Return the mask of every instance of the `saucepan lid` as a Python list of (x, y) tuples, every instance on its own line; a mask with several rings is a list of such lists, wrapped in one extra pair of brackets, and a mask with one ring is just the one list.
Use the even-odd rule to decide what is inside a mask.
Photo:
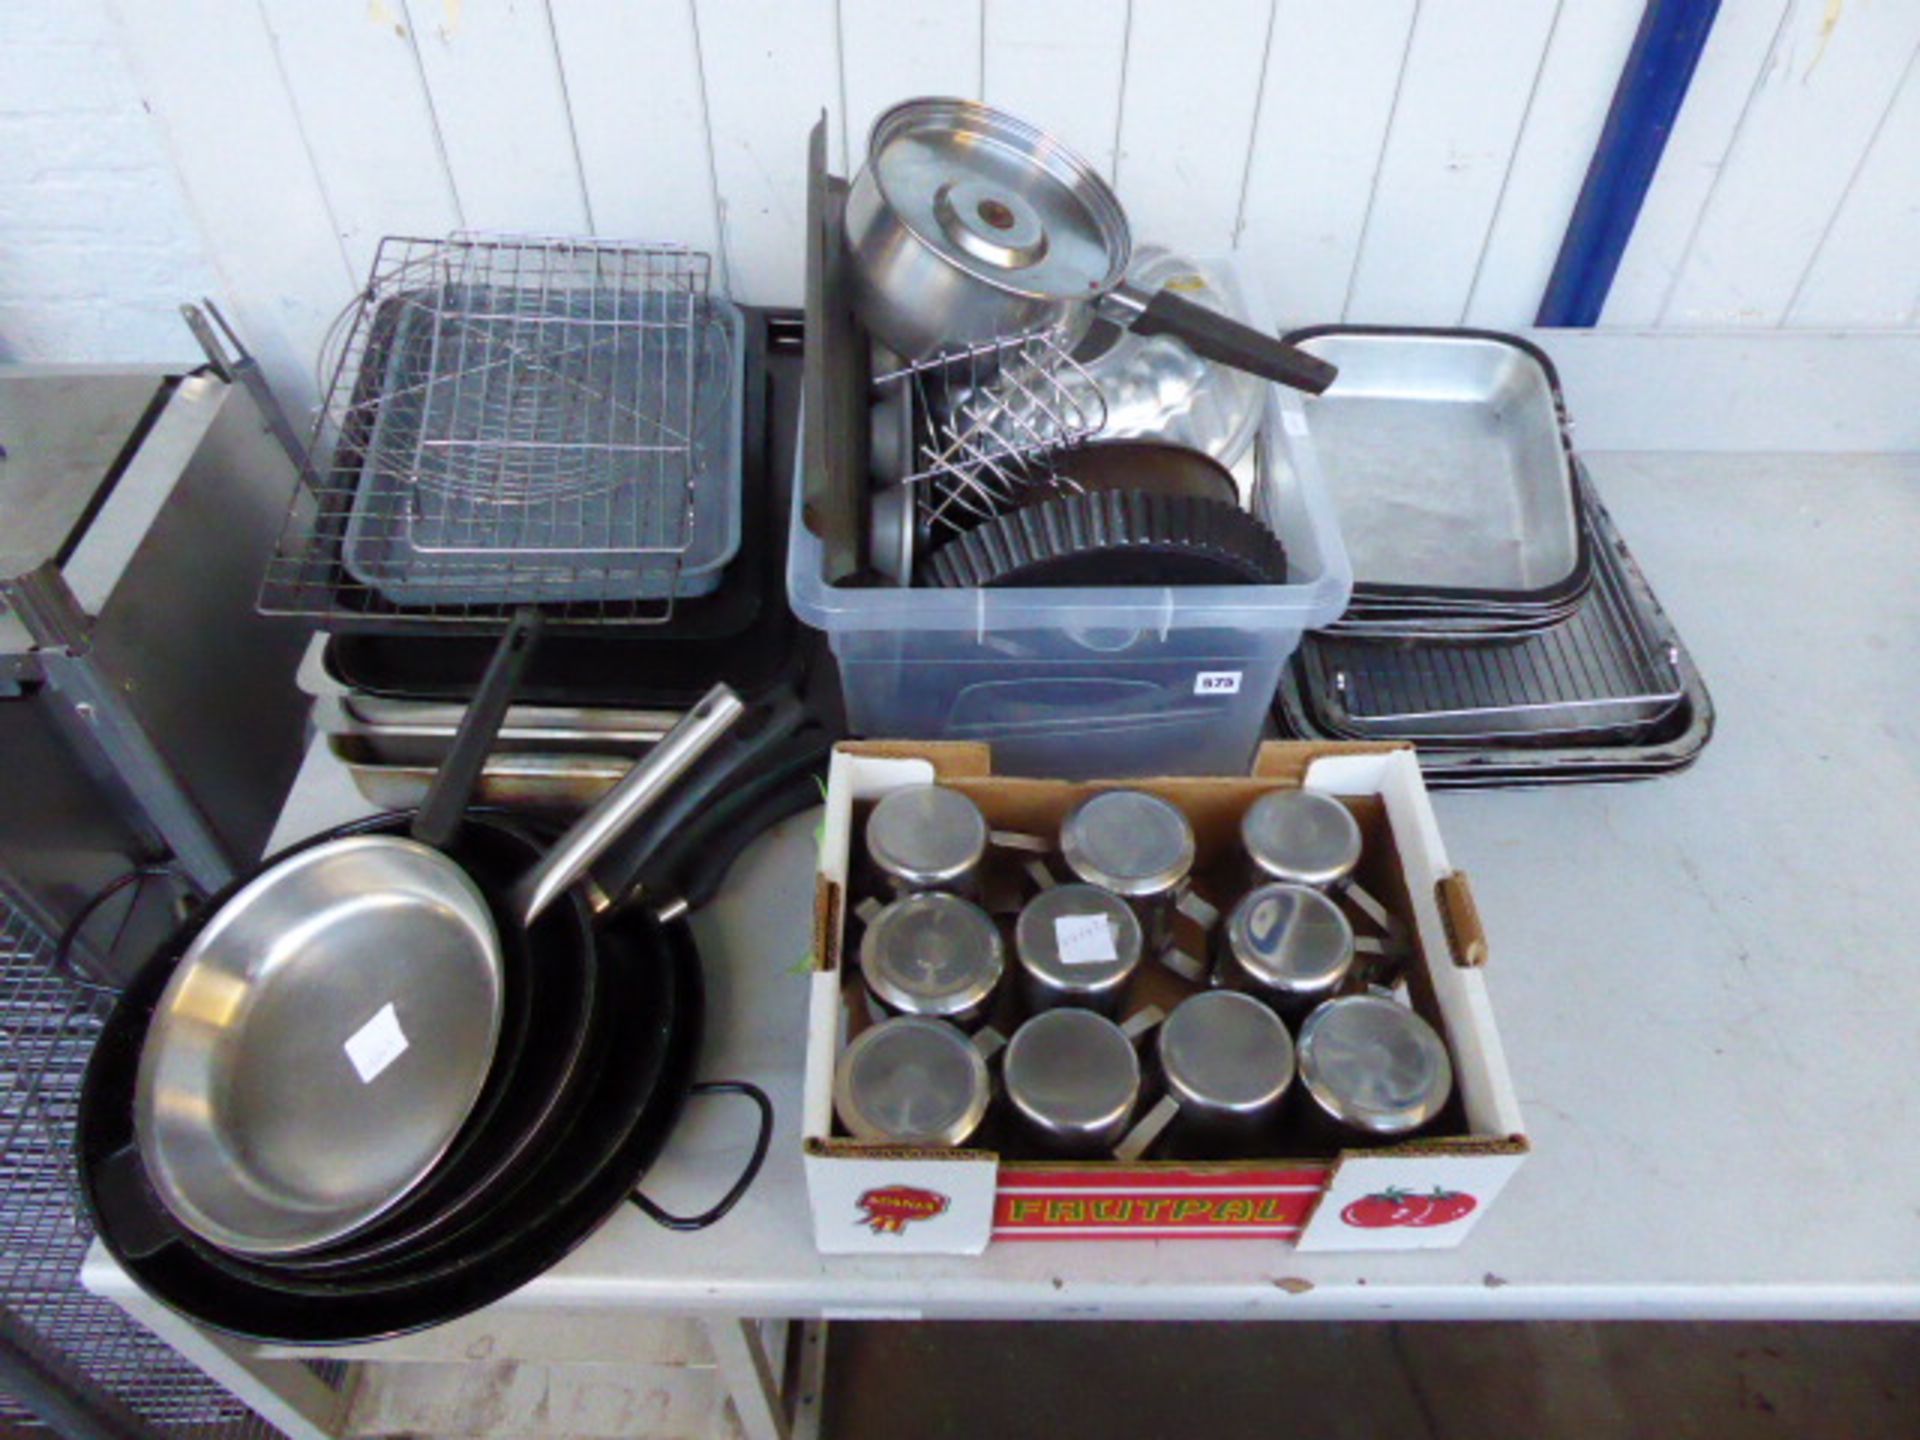
[(1125, 214), (1105, 181), (1087, 163), (1032, 125), (974, 102), (937, 98), (908, 101), (880, 115), (871, 133), (867, 164), (892, 213), (920, 240), (964, 273), (1009, 293), (1066, 301), (1093, 299), (1112, 288), (1124, 275), (1131, 255), (1131, 237)]

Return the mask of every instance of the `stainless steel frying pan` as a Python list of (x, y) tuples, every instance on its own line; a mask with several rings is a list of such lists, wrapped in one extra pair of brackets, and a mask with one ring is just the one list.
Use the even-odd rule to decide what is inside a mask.
[[(161, 1201), (183, 1226), (223, 1249), (250, 1255), (287, 1254), (324, 1245), (370, 1223), (424, 1180), (452, 1142), (486, 1081), (498, 1030), (502, 987), (501, 940), (485, 895), (454, 859), (413, 838), (355, 835), (311, 847), (271, 867), (228, 900), (187, 949), (158, 1003), (139, 1063), (134, 1114), (136, 1141)], [(744, 703), (723, 684), (709, 693), (517, 885), (509, 910), (528, 926), (743, 716)]]

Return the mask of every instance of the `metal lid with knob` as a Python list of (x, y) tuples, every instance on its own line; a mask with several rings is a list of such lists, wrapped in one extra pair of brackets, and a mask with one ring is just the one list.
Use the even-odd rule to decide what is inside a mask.
[(1001, 1071), (1007, 1097), (1018, 1116), (1041, 1140), (1061, 1150), (1085, 1153), (1111, 1148), (1123, 1134), (1139, 1097), (1141, 1078), (1139, 1059), (1130, 1040), (1115, 1022), (1087, 1009), (1048, 1010), (1025, 1021), (1009, 1043)]
[(1306, 1092), (1325, 1115), (1340, 1125), (1371, 1136), (1399, 1137), (1412, 1133), (1438, 1115), (1452, 1093), (1453, 1070), (1444, 1042), (1430, 1025), (1410, 1009), (1383, 995), (1356, 995), (1325, 1001), (1302, 1024), (1298, 1048), (1300, 1076)]
[(1241, 820), (1242, 845), (1256, 870), (1276, 880), (1317, 887), (1336, 885), (1350, 875), (1361, 858), (1364, 838), (1352, 812), (1336, 798), (1313, 790), (1273, 790), (1253, 803)]
[(1337, 904), (1318, 890), (1297, 884), (1274, 883), (1251, 890), (1233, 908), (1221, 933), (1219, 983), (1270, 999), (1285, 1008), (1306, 1009), (1333, 993), (1348, 978), (1355, 956), (1355, 937), (1350, 923)]
[(896, 1013), (946, 1018), (965, 1023), (983, 1014), (1006, 969), (1004, 947), (998, 928), (986, 913), (968, 900), (938, 892), (910, 894), (884, 907), (867, 926), (860, 945), (860, 965), (868, 987), (883, 1006)]
[(1261, 1117), (1272, 1112), (1284, 1098), (1295, 1074), (1294, 1044), (1285, 1026), (1271, 1010), (1251, 997), (1236, 991), (1216, 990), (1193, 995), (1176, 1007), (1160, 1029), (1157, 1051), (1168, 1090), (1185, 1106), (1215, 1116)]
[(1089, 164), (1023, 120), (965, 100), (924, 99), (900, 104), (877, 119), (870, 137), (867, 163), (880, 190), (900, 222), (947, 263), (995, 287), (1024, 295), (1078, 299), (1103, 292), (1120, 281), (1132, 253), (1127, 219), (1109, 188)]
[(966, 879), (979, 864), (988, 846), (989, 828), (977, 805), (964, 794), (941, 785), (911, 785), (888, 793), (875, 805), (866, 822), (865, 837), (867, 851), (874, 864), (896, 884), (910, 889), (932, 889)]
[(1040, 892), (1023, 907), (1014, 927), (1015, 952), (1031, 990), (1066, 1004), (1118, 996), (1138, 967), (1144, 952), (1144, 935), (1138, 919), (1124, 900), (1101, 888), (1083, 883), (1067, 883)]
[(849, 1133), (860, 1141), (909, 1145), (957, 1146), (968, 1141), (984, 1117), (992, 1093), (986, 1063), (965, 1034), (943, 1021), (898, 1016), (864, 1030), (844, 1051), (836, 1068), (834, 1098), (836, 1112)]
[(1079, 804), (1062, 823), (1060, 845), (1063, 859), (1078, 879), (1128, 897), (1151, 897), (1170, 891), (1191, 871), (1196, 851), (1194, 832), (1185, 815), (1169, 801), (1143, 791), (1118, 789), (1100, 792)]

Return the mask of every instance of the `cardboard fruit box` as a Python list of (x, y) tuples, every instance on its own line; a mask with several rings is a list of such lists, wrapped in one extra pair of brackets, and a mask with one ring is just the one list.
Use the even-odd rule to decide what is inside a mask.
[[(803, 1121), (804, 1158), (818, 1250), (827, 1253), (979, 1253), (993, 1240), (1268, 1238), (1315, 1250), (1397, 1250), (1457, 1246), (1489, 1208), (1529, 1150), (1481, 970), (1487, 951), (1466, 878), (1450, 867), (1413, 752), (1394, 745), (1275, 743), (1261, 747), (1250, 776), (1075, 782), (994, 776), (988, 745), (950, 742), (849, 742), (837, 746), (831, 764), (819, 863)], [(832, 1092), (836, 1061), (844, 1045), (870, 1021), (858, 971), (852, 889), (866, 813), (889, 790), (934, 780), (970, 795), (996, 830), (1055, 838), (1061, 818), (1089, 792), (1125, 784), (1163, 796), (1183, 808), (1196, 833), (1195, 889), (1226, 898), (1244, 809), (1269, 789), (1304, 786), (1340, 797), (1360, 821), (1366, 849), (1356, 880), (1396, 918), (1407, 948), (1406, 997), (1444, 1037), (1453, 1059), (1456, 1091), (1450, 1133), (1389, 1148), (1226, 1162), (1004, 1160), (992, 1150), (874, 1146), (836, 1133)], [(1135, 1000), (1169, 1009), (1195, 986), (1157, 963), (1143, 966)], [(1204, 956), (1204, 935), (1183, 918), (1182, 948)]]

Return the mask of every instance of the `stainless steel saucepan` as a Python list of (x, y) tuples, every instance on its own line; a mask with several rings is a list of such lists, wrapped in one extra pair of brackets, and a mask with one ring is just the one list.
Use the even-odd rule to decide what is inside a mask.
[(1038, 127), (978, 103), (955, 99), (915, 99), (896, 105), (875, 121), (867, 154), (846, 198), (844, 223), (857, 311), (873, 336), (908, 360), (921, 360), (960, 347), (1040, 330), (1059, 329), (1075, 342), (1101, 316), (1140, 334), (1172, 334), (1211, 360), (1314, 394), (1326, 390), (1337, 374), (1335, 366), (1166, 290), (1146, 291), (1125, 280), (1133, 248), (1128, 222), (1118, 199), (1092, 166)]
[[(135, 1140), (162, 1204), (184, 1227), (223, 1249), (250, 1255), (291, 1254), (337, 1241), (386, 1212), (430, 1173), (466, 1120), (493, 1063), (502, 991), (502, 939), (485, 894), (456, 861), (435, 847), (403, 836), (354, 835), (307, 847), (268, 868), (228, 899), (187, 948), (156, 1007), (140, 1059), (134, 1105)], [(744, 703), (723, 684), (712, 691), (519, 882), (504, 912), (527, 927), (742, 717)]]

